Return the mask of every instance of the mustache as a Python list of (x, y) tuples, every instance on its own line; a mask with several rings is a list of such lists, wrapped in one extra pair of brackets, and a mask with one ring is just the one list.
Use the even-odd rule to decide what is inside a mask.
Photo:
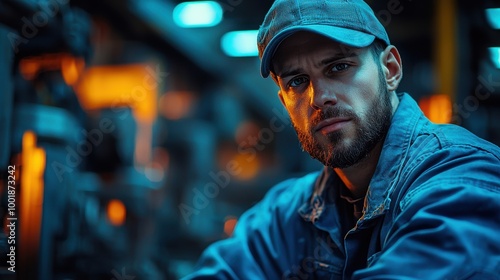
[(335, 118), (350, 118), (357, 119), (357, 117), (355, 113), (350, 110), (344, 108), (338, 107), (329, 107), (323, 110), (319, 111), (318, 111), (312, 116), (311, 121), (312, 127), (313, 127), (317, 126), (320, 122), (326, 119)]

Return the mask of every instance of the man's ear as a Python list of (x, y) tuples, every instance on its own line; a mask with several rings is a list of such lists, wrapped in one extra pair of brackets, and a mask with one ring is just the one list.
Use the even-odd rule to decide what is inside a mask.
[(389, 91), (395, 91), (398, 87), (403, 75), (402, 64), (401, 58), (399, 52), (395, 46), (389, 45), (380, 55), (380, 63), (381, 63), (387, 85)]

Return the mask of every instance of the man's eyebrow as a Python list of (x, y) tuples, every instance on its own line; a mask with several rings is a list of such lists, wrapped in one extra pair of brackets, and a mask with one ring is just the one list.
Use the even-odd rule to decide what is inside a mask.
[(347, 53), (340, 53), (336, 54), (333, 56), (325, 59), (321, 61), (319, 65), (321, 66), (325, 66), (335, 61), (346, 58), (350, 58), (359, 56), (358, 52), (354, 51), (351, 51)]
[[(318, 66), (324, 66), (329, 64), (335, 61), (346, 58), (350, 58), (359, 56), (358, 52), (356, 51), (352, 51), (348, 52), (338, 53), (332, 56), (322, 60), (319, 62)], [(303, 68), (298, 68), (296, 69), (289, 69), (285, 70), (280, 74), (276, 76), (281, 78), (281, 79), (299, 74), (303, 72)]]

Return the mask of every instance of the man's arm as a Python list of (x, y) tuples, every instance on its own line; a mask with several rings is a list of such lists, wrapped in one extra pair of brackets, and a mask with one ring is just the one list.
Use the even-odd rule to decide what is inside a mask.
[(385, 246), (370, 267), (354, 273), (353, 279), (385, 279), (500, 279), (500, 189), (498, 183), (494, 184), (476, 179), (456, 178), (439, 179), (408, 193), (400, 205), (402, 209), (388, 235)]
[(317, 174), (311, 174), (299, 179), (291, 179), (281, 183), (270, 190), (263, 200), (242, 215), (237, 224), (232, 237), (215, 243), (208, 247), (201, 257), (193, 273), (187, 276), (182, 280), (201, 279), (282, 279), (283, 269), (288, 269), (297, 249), (292, 246), (297, 239), (294, 228), (300, 218), (297, 212), (297, 206), (304, 198), (307, 188), (311, 188)]

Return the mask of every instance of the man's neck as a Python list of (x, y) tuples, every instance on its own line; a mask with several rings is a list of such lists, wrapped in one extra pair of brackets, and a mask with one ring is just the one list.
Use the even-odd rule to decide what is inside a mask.
[[(350, 192), (354, 199), (365, 196), (374, 173), (382, 150), (384, 139), (382, 139), (366, 157), (358, 163), (350, 167), (342, 169), (336, 167), (334, 170)], [(390, 92), (390, 97), (392, 108), (392, 117), (399, 106), (400, 101), (395, 91)]]
[(372, 178), (376, 168), (381, 151), (383, 143), (381, 140), (370, 153), (363, 160), (356, 164), (350, 167), (342, 169), (336, 167), (334, 170), (342, 181), (351, 194), (353, 199), (359, 198), (365, 196), (370, 182)]

